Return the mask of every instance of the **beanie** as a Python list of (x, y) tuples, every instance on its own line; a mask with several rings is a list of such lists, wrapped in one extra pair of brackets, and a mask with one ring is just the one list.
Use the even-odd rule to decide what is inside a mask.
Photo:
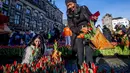
[(75, 0), (65, 0), (65, 2), (66, 4), (70, 2), (77, 3), (77, 1)]

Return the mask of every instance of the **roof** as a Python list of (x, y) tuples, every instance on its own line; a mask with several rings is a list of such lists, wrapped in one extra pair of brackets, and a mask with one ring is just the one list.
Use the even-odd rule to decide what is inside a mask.
[(115, 17), (117, 18), (112, 18), (112, 20), (121, 19), (123, 19), (123, 17)]

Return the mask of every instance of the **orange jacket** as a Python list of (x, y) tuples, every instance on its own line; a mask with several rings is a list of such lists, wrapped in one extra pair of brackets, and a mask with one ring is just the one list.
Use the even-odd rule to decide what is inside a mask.
[(69, 27), (65, 27), (63, 31), (64, 36), (72, 36), (72, 32)]

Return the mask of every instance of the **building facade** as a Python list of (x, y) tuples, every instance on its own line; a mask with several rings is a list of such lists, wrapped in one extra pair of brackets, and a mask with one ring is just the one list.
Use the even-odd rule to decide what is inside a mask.
[(54, 26), (55, 27), (59, 28), (59, 30), (62, 30), (63, 22), (63, 13), (58, 9), (54, 3), (54, 1), (52, 4), (52, 0), (24, 0), (4, 0), (3, 4), (2, 11), (3, 14), (8, 16), (10, 17), (9, 26), (12, 29), (18, 30), (22, 30), (24, 31), (29, 30), (36, 31), (36, 32), (40, 30), (53, 30)]
[(113, 18), (112, 21), (113, 30), (115, 30), (115, 26), (118, 25), (124, 25), (127, 29), (129, 27), (129, 23), (130, 24), (128, 19), (127, 18), (117, 17), (118, 18)]
[(107, 27), (108, 28), (112, 31), (113, 30), (112, 27), (113, 27), (112, 24), (112, 15), (110, 14), (106, 14), (102, 19), (102, 25)]
[(126, 18), (120, 17), (113, 18), (111, 14), (107, 14), (102, 18), (102, 22), (103, 26), (105, 26), (111, 30), (111, 31), (115, 31), (115, 26), (120, 24), (125, 26), (127, 29), (130, 25), (130, 21)]

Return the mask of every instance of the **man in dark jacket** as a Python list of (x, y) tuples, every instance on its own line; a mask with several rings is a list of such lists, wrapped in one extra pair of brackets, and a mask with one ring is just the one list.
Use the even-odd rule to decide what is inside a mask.
[[(76, 2), (76, 0), (65, 0), (65, 1), (67, 8), (67, 16), (68, 24), (71, 30), (72, 30), (71, 45), (73, 53), (73, 54), (77, 54), (78, 63), (78, 67), (79, 69), (82, 64), (84, 60), (84, 50), (85, 52), (85, 60), (88, 65), (89, 63), (90, 68), (91, 63), (93, 63), (93, 55), (92, 57), (93, 53), (93, 49), (89, 46), (90, 41), (87, 41), (84, 45), (83, 43), (84, 39), (78, 38), (77, 37), (80, 33), (81, 28), (82, 30), (82, 26), (86, 26), (90, 20), (90, 16), (92, 16), (91, 12), (89, 10), (86, 6), (79, 6)], [(96, 19), (98, 18), (94, 17), (92, 18)], [(85, 46), (85, 51), (84, 49)]]
[(109, 31), (109, 27), (108, 29), (104, 24), (103, 29), (103, 33), (107, 40), (111, 42), (112, 42), (112, 35), (110, 29)]

